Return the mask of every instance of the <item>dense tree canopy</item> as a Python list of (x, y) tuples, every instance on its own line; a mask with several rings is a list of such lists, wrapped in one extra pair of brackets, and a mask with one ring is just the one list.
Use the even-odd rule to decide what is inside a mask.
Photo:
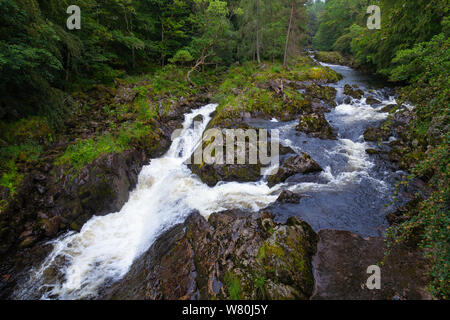
[[(89, 86), (97, 82), (107, 82), (126, 73), (140, 72), (159, 65), (174, 63), (192, 66), (192, 71), (207, 65), (227, 65), (237, 60), (272, 59), (283, 57), (292, 1), (242, 0), (137, 0), (79, 0), (75, 1), (59, 0), (0, 0), (0, 70), (2, 77), (0, 88), (0, 117), (12, 118), (32, 113), (44, 113), (57, 119), (67, 104), (64, 93), (79, 87)], [(304, 0), (295, 0), (295, 14), (289, 44), (290, 53), (300, 44), (306, 27)], [(81, 30), (70, 30), (66, 29), (66, 21), (69, 16), (66, 11), (70, 4), (81, 7)]]

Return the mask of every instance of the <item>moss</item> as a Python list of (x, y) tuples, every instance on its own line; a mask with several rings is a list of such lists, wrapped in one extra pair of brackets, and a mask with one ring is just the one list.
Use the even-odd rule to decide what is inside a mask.
[(27, 165), (28, 163), (36, 161), (42, 152), (42, 145), (32, 142), (21, 144), (12, 144), (0, 149), (0, 185), (9, 189), (11, 195), (15, 194), (19, 185), (20, 185), (23, 179), (24, 175), (21, 168)]
[[(76, 172), (88, 164), (92, 163), (96, 159), (108, 153), (119, 153), (143, 142), (151, 142), (157, 136), (151, 126), (142, 122), (137, 122), (133, 124), (126, 124), (112, 133), (107, 133), (98, 137), (81, 140), (75, 144), (71, 145), (65, 150), (64, 154), (57, 159), (55, 163), (58, 165), (70, 165)], [(151, 148), (154, 146), (148, 146)]]
[(226, 288), (227, 286), (228, 293), (231, 300), (240, 300), (242, 297), (242, 292), (241, 281), (239, 277), (231, 272), (227, 272), (224, 277)]
[(344, 65), (348, 64), (348, 63), (347, 59), (342, 56), (339, 52), (334, 51), (330, 52), (320, 51), (315, 53), (315, 58), (318, 60), (326, 63)]
[[(300, 81), (317, 80), (327, 82), (335, 82), (340, 79), (340, 75), (328, 68), (315, 64), (309, 57), (300, 57), (286, 69), (282, 68), (281, 64), (265, 62), (265, 68), (259, 68), (257, 64), (248, 62), (242, 65), (231, 68), (219, 88), (216, 99), (219, 103), (216, 115), (212, 121), (210, 126), (231, 126), (241, 117), (241, 113), (246, 112), (257, 114), (263, 114), (266, 118), (275, 117), (286, 120), (292, 120), (285, 117), (285, 113), (299, 113), (305, 108), (310, 108), (310, 102), (294, 88), (288, 85), (289, 81)], [(284, 81), (284, 95), (277, 94), (266, 84), (270, 81)], [(332, 88), (328, 89), (325, 88), (326, 92), (321, 93), (325, 100), (329, 101), (334, 99)], [(235, 121), (228, 121), (231, 119)]]
[(50, 127), (49, 123), (45, 118), (41, 117), (33, 116), (34, 117), (24, 118), (17, 121), (8, 123), (4, 122), (0, 122), (0, 138), (4, 140), (9, 144), (14, 144), (14, 145), (27, 143), (30, 142), (34, 142), (43, 143), (49, 140), (52, 140), (53, 131)]
[(322, 86), (313, 84), (307, 87), (306, 91), (311, 97), (319, 99), (331, 105), (335, 105), (335, 100), (337, 92), (334, 88), (327, 86)]
[(263, 300), (266, 299), (265, 285), (266, 285), (267, 280), (265, 276), (263, 275), (259, 276), (256, 276), (253, 281), (253, 283), (257, 293), (261, 296)]
[(301, 116), (299, 120), (299, 124), (296, 128), (297, 131), (303, 132), (309, 135), (323, 139), (335, 139), (336, 135), (333, 129), (330, 125), (325, 118), (324, 114), (311, 114), (309, 115)]
[(257, 258), (261, 260), (263, 260), (267, 258), (277, 257), (278, 258), (284, 257), (285, 255), (283, 248), (279, 245), (274, 243), (271, 243), (269, 240), (264, 243), (264, 245), (259, 248)]

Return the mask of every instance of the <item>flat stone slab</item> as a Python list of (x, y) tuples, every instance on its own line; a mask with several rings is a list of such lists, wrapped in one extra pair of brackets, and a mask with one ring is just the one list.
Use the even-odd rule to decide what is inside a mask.
[[(421, 251), (417, 249), (412, 249), (405, 246), (398, 246), (393, 249), (391, 254), (385, 258), (384, 264), (378, 264), (383, 260), (386, 249), (384, 238), (364, 238), (356, 234), (347, 231), (327, 230), (320, 230), (319, 235), (319, 240), (316, 254), (313, 259), (315, 286), (311, 299), (318, 300), (386, 300), (396, 299), (415, 300), (429, 299), (433, 297), (425, 290), (429, 280), (427, 275), (428, 265)], [(380, 265), (381, 273), (381, 289), (368, 289), (366, 283), (373, 273), (367, 273), (369, 265)]]

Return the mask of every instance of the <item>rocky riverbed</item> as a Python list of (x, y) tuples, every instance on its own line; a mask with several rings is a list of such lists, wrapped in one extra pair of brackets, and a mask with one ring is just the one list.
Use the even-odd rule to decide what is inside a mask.
[[(381, 263), (386, 249), (383, 237), (388, 222), (385, 216), (399, 217), (396, 204), (386, 208), (396, 183), (401, 177), (401, 159), (395, 159), (395, 147), (401, 145), (402, 126), (409, 122), (408, 107), (396, 106), (390, 90), (372, 88), (365, 78), (348, 67), (327, 65), (344, 76), (341, 81), (273, 79), (260, 85), (260, 89), (275, 92), (280, 101), (286, 101), (286, 108), (271, 112), (219, 109), (213, 104), (198, 109), (199, 102), (181, 105), (160, 122), (161, 130), (157, 145), (99, 159), (76, 176), (62, 175), (63, 168), (53, 168), (54, 178), (50, 179), (44, 172), (30, 177), (29, 189), (24, 189), (22, 199), (11, 212), (19, 212), (18, 228), (10, 239), (20, 239), (21, 255), (10, 255), (2, 264), (2, 297), (21, 299), (43, 298), (50, 299), (376, 299), (406, 299), (429, 298), (425, 291), (427, 265), (417, 248), (395, 247), (393, 256), (386, 258), (382, 266), (382, 291), (372, 291), (365, 287), (368, 266)], [(227, 165), (187, 164), (197, 149), (210, 143), (200, 139), (207, 128), (262, 128), (279, 131), (281, 161), (276, 174), (261, 175), (262, 164)], [(303, 98), (299, 101), (289, 98), (285, 86), (295, 89)], [(180, 137), (170, 142), (170, 133), (182, 125)], [(49, 245), (38, 241), (61, 235)], [(408, 190), (404, 190), (400, 205), (408, 201)], [(26, 193), (35, 198), (27, 206)], [(42, 219), (42, 225), (36, 224), (36, 216)], [(69, 228), (74, 231), (60, 234)], [(194, 121), (202, 123), (195, 128)]]

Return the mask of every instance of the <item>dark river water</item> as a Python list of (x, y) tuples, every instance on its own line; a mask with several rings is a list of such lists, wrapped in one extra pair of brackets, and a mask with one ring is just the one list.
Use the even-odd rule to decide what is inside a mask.
[[(390, 164), (366, 153), (366, 149), (375, 148), (375, 145), (364, 140), (363, 133), (367, 127), (379, 125), (389, 115), (380, 111), (386, 105), (395, 103), (395, 98), (389, 95), (390, 89), (382, 87), (382, 84), (351, 68), (343, 66), (324, 64), (343, 75), (343, 79), (336, 84), (330, 85), (338, 90), (336, 101), (338, 106), (325, 116), (338, 134), (338, 140), (324, 140), (309, 137), (295, 130), (297, 122), (285, 123), (262, 121), (253, 121), (252, 125), (279, 129), (281, 144), (291, 147), (296, 151), (308, 153), (325, 171), (319, 175), (313, 175), (308, 178), (303, 175), (291, 178), (284, 188), (305, 195), (300, 204), (286, 204), (271, 206), (277, 215), (277, 219), (282, 221), (294, 215), (309, 223), (315, 230), (326, 229), (335, 229), (351, 231), (364, 236), (382, 236), (387, 224), (385, 215), (394, 209), (388, 205), (396, 183), (401, 178), (402, 172), (395, 172)], [(361, 100), (353, 99), (348, 105), (344, 101), (346, 97), (343, 93), (345, 84), (358, 85), (366, 94)], [(377, 99), (383, 103), (373, 107), (365, 103), (368, 95)]]

